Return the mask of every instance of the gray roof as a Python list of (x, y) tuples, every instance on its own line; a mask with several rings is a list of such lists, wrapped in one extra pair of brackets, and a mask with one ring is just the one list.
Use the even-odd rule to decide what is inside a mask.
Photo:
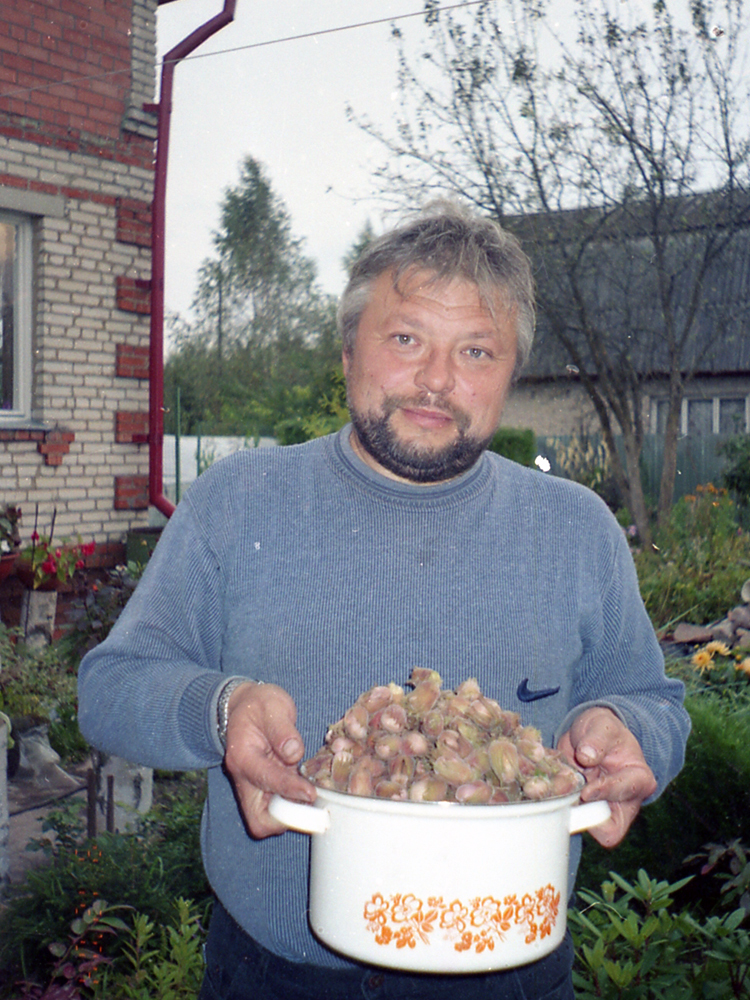
[[(629, 366), (641, 376), (659, 377), (669, 373), (669, 346), (663, 310), (660, 306), (659, 268), (654, 264), (656, 245), (644, 216), (631, 208), (628, 215), (590, 211), (527, 216), (503, 221), (506, 227), (517, 234), (533, 262), (538, 289), (539, 311), (535, 345), (523, 377), (530, 380), (569, 377), (570, 354), (560, 340), (568, 336), (579, 348), (583, 366), (594, 372), (592, 348), (587, 345), (586, 329), (605, 345), (612, 364)], [(693, 319), (681, 354), (682, 370), (702, 374), (750, 374), (750, 211), (747, 207), (735, 214), (736, 226), (726, 225), (727, 210), (712, 194), (701, 198), (670, 202), (667, 222), (661, 221), (666, 296), (678, 337), (683, 334), (692, 311)], [(565, 277), (570, 270), (561, 263), (575, 253), (575, 286)], [(706, 260), (705, 271), (696, 308), (691, 309), (697, 280)]]

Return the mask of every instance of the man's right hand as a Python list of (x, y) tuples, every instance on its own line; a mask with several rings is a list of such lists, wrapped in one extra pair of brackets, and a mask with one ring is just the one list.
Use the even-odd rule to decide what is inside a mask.
[(235, 789), (247, 827), (253, 837), (262, 838), (284, 832), (287, 828), (272, 818), (268, 812), (268, 804), (273, 794), (277, 793), (288, 799), (312, 803), (316, 795), (314, 786), (299, 774), (297, 765), (304, 755), (304, 746), (296, 725), (296, 706), (288, 693), (276, 685), (248, 683), (237, 687), (232, 693), (228, 703), (227, 746), (224, 763)]

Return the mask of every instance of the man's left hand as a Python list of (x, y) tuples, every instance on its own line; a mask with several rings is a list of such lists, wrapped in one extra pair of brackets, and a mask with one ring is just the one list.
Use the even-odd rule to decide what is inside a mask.
[(581, 801), (604, 799), (610, 803), (612, 816), (606, 822), (588, 831), (603, 846), (611, 848), (621, 841), (638, 813), (642, 802), (656, 790), (657, 782), (643, 755), (640, 745), (632, 733), (609, 708), (595, 707), (583, 712), (559, 741), (559, 749), (582, 770), (586, 778), (586, 784), (581, 793)]

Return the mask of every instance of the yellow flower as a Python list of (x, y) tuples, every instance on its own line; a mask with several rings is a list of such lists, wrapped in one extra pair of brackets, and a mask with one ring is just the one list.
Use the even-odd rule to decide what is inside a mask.
[(705, 647), (705, 651), (713, 655), (730, 656), (731, 652), (726, 643), (719, 641), (710, 641)]
[(705, 648), (696, 652), (693, 656), (691, 661), (693, 665), (700, 673), (702, 675), (705, 671), (713, 669), (713, 662), (712, 654)]
[(735, 669), (744, 673), (750, 676), (750, 657), (747, 657), (742, 661), (737, 664)]

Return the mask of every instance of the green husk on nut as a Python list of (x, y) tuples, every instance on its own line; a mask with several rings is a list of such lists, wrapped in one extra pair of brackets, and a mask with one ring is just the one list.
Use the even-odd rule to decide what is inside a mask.
[(497, 702), (483, 695), (476, 679), (470, 678), (453, 691), (444, 691), (439, 673), (415, 666), (407, 684), (410, 692), (395, 684), (375, 686), (360, 696), (339, 721), (329, 727), (323, 746), (303, 766), (303, 772), (316, 786), (350, 794), (411, 801), (453, 801), (466, 804), (494, 804), (551, 798), (577, 791), (583, 784), (583, 775), (556, 750), (544, 747), (539, 730), (522, 724), (518, 713), (503, 710)]

